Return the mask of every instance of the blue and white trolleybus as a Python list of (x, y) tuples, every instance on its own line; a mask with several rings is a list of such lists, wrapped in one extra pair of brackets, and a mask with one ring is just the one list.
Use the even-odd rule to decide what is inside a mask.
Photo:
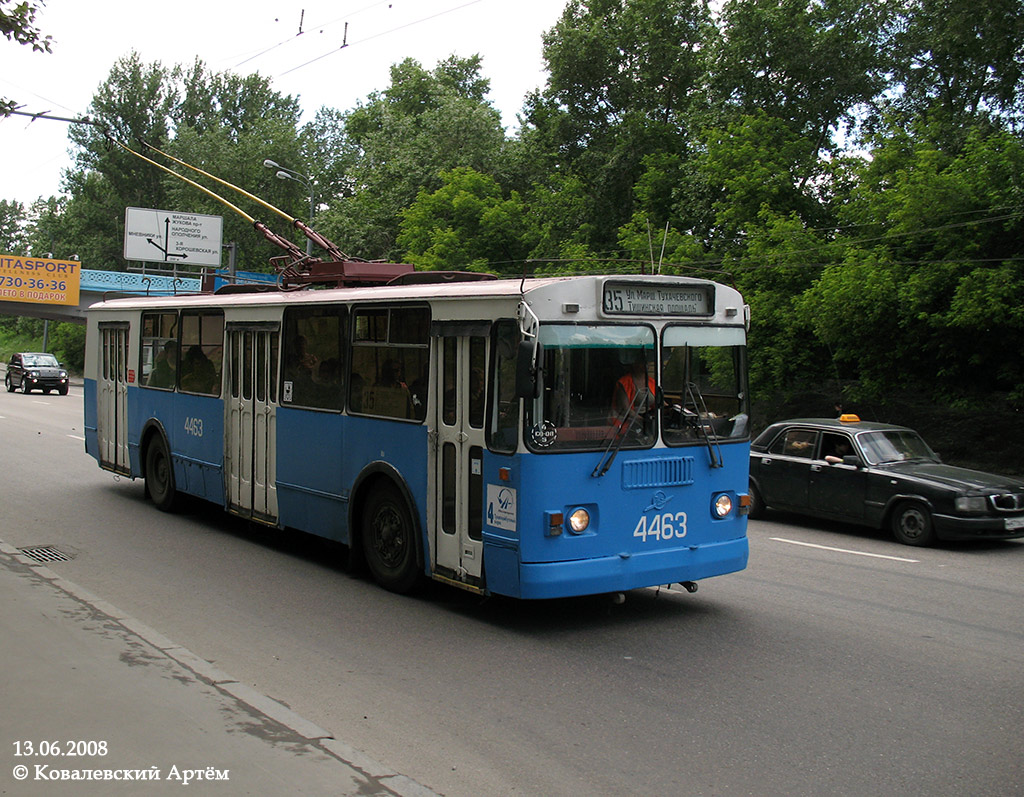
[(318, 535), (347, 544), (382, 586), (402, 593), (428, 577), (481, 593), (533, 599), (614, 592), (679, 582), (693, 590), (700, 579), (741, 570), (747, 563), (749, 421), (745, 347), (748, 312), (737, 290), (705, 279), (634, 275), (442, 282), (400, 278), (384, 286), (110, 299), (88, 311), (85, 393), (86, 449), (104, 469), (142, 480), (153, 503), (168, 511), (182, 493), (199, 497), (261, 524)]

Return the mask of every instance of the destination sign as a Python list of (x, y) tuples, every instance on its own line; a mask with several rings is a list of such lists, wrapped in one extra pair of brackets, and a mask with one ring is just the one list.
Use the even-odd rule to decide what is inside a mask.
[(685, 286), (670, 285), (605, 282), (603, 289), (603, 309), (606, 314), (613, 315), (701, 316), (712, 315), (713, 301), (712, 287), (703, 285)]

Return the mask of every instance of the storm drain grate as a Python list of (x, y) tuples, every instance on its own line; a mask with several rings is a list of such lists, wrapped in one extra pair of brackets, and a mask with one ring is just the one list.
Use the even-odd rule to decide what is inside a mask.
[(52, 546), (42, 546), (36, 547), (20, 548), (21, 553), (39, 562), (66, 561), (70, 561), (72, 557)]

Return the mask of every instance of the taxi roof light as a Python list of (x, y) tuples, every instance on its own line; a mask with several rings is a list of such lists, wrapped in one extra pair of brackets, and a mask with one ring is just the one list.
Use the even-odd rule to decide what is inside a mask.
[(839, 421), (842, 423), (859, 423), (861, 420), (858, 415), (851, 413), (844, 413), (839, 416)]

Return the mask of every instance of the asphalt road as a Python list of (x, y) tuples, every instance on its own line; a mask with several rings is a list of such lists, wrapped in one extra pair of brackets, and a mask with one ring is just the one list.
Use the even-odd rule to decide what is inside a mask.
[(1019, 682), (1024, 656), (1024, 541), (960, 545), (921, 550), (896, 545), (885, 534), (779, 516), (750, 524), (751, 560), (747, 572), (703, 582), (697, 595), (668, 589), (632, 591), (622, 606), (602, 597), (534, 603), (482, 599), (437, 585), (410, 599), (391, 595), (344, 568), (344, 550), (307, 538), (254, 529), (202, 504), (174, 516), (159, 513), (144, 499), (143, 484), (105, 474), (84, 452), (80, 387), (66, 397), (0, 393), (0, 538), (17, 547), (53, 545), (73, 558), (49, 567), (388, 766), (446, 795), (733, 794), (1024, 794), (1024, 703)]

